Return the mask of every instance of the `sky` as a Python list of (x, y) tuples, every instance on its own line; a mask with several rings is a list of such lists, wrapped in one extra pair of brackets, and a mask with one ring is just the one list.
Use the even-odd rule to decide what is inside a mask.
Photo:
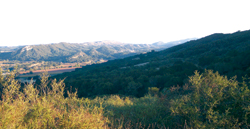
[(200, 38), (215, 33), (232, 33), (241, 30), (250, 30), (250, 19), (249, 15), (250, 9), (248, 0), (38, 0), (0, 0), (0, 46), (6, 46), (29, 45), (55, 43), (63, 42), (78, 43), (97, 41), (108, 40), (117, 41), (127, 43), (152, 43), (160, 41), (166, 42), (179, 40), (189, 38)]

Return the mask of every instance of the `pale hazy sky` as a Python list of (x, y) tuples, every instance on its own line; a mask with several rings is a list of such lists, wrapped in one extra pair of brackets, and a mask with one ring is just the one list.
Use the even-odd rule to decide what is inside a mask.
[(113, 40), (128, 43), (151, 43), (159, 41), (165, 42), (187, 38), (202, 37), (214, 33), (231, 33), (240, 30), (250, 30), (250, 0), (161, 0), (88, 0), (0, 0), (0, 46), (26, 45), (64, 42), (79, 43), (92, 41)]

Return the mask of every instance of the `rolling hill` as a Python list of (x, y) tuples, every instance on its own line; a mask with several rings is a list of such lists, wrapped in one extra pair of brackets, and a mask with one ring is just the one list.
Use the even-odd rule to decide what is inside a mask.
[[(127, 57), (133, 55), (135, 55), (139, 53), (151, 51), (152, 49), (157, 50), (163, 48), (163, 46), (162, 45), (152, 44), (128, 44), (112, 41), (96, 41), (98, 42), (75, 43), (59, 43), (43, 45), (35, 45), (15, 47), (1, 47), (0, 50), (1, 50), (0, 57), (1, 60), (6, 60), (6, 59), (10, 60), (29, 61), (46, 61), (69, 62), (83, 62), (94, 61), (94, 62), (102, 59), (109, 60)], [(186, 39), (188, 40), (183, 40), (181, 41), (182, 43), (191, 39)], [(169, 47), (169, 46), (165, 46), (165, 48)], [(174, 44), (169, 44), (170, 46)]]
[(181, 87), (187, 83), (188, 83), (188, 76), (192, 76), (195, 70), (202, 72), (206, 69), (211, 69), (229, 77), (237, 76), (238, 81), (242, 79), (241, 77), (246, 75), (250, 77), (250, 30), (247, 31), (237, 32), (230, 34), (224, 34), (218, 33), (207, 36), (200, 39), (191, 41), (181, 44), (172, 47), (158, 52), (152, 51), (145, 54), (141, 54), (121, 59), (112, 60), (102, 64), (87, 66), (70, 73), (66, 73), (56, 76), (57, 79), (62, 79), (66, 77), (65, 83), (68, 89), (70, 85), (73, 89), (77, 89), (79, 97), (87, 97), (108, 94), (116, 94), (131, 95), (139, 97), (147, 93), (148, 87), (158, 87), (161, 91), (177, 85)]

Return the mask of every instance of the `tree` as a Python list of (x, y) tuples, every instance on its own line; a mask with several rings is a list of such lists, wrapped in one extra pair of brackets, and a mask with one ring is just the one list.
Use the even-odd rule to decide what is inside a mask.
[(129, 81), (126, 92), (130, 95), (132, 95), (137, 96), (138, 94), (138, 89), (142, 87), (142, 84), (141, 83), (137, 83), (133, 81), (131, 81), (130, 83)]

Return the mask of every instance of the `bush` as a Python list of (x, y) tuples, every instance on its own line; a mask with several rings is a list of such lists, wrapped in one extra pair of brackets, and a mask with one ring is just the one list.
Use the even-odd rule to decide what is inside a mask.
[(190, 82), (193, 92), (187, 95), (182, 96), (177, 99), (172, 99), (170, 109), (175, 116), (179, 118), (178, 121), (174, 121), (180, 125), (186, 125), (186, 127), (199, 128), (245, 128), (249, 127), (250, 96), (250, 92), (247, 86), (247, 82), (240, 83), (236, 81), (236, 77), (229, 79), (225, 76), (218, 75), (218, 72), (214, 73), (210, 70), (206, 70), (204, 74), (199, 74), (196, 70), (195, 75), (190, 77)]
[(108, 119), (103, 116), (103, 109), (100, 105), (100, 107), (88, 105), (83, 105), (81, 100), (76, 98), (76, 93), (68, 93), (69, 98), (64, 98), (63, 94), (64, 92), (64, 85), (63, 80), (58, 82), (54, 79), (49, 87), (45, 76), (42, 77), (43, 82), (44, 86), (40, 86), (40, 90), (36, 89), (32, 83), (26, 85), (22, 92), (20, 92), (20, 84), (14, 79), (15, 73), (13, 72), (4, 78), (0, 72), (0, 83), (3, 90), (2, 99), (0, 102), (0, 128), (4, 128), (8, 129), (15, 128), (33, 128), (37, 129), (44, 128), (90, 128), (88, 129), (97, 128), (107, 128)]

